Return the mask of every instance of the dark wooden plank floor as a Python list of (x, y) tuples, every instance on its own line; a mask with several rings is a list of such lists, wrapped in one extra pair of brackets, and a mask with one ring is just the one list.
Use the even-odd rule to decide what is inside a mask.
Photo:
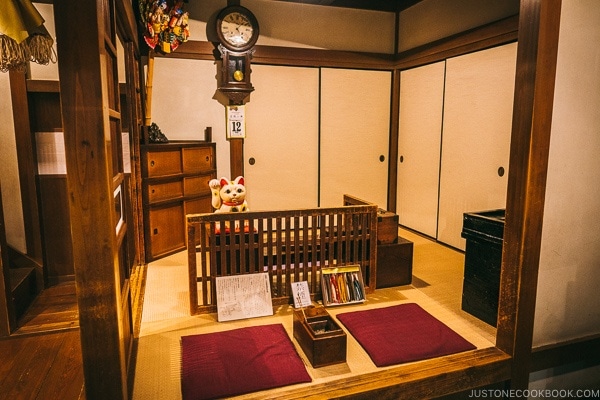
[(83, 374), (78, 315), (74, 282), (64, 282), (46, 289), (36, 299), (19, 322), (19, 327), (11, 336), (0, 341), (0, 400), (30, 399), (35, 400), (59, 399), (64, 400), (78, 400), (85, 399), (83, 388)]

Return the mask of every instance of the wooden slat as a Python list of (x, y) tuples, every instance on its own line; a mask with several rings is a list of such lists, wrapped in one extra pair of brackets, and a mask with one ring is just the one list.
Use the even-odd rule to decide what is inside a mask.
[(339, 228), (335, 223), (335, 216), (334, 212), (324, 216), (326, 223), (327, 228), (325, 229), (326, 234), (322, 236), (326, 239), (326, 243), (322, 250), (326, 252), (328, 266), (334, 266), (334, 244), (339, 237), (340, 231), (343, 227), (339, 226)]
[(267, 260), (266, 264), (271, 284), (272, 294), (275, 290), (277, 286), (273, 284), (273, 224), (273, 220), (270, 218), (266, 218), (265, 220), (267, 227), (267, 231), (266, 252)]
[[(265, 250), (264, 245), (264, 241), (259, 239), (258, 244), (258, 266), (261, 267), (263, 263), (264, 257), (264, 252)], [(259, 238), (263, 238), (265, 234), (264, 229), (264, 223), (263, 219), (259, 219), (258, 222), (258, 236)], [(264, 271), (259, 271), (262, 272)]]
[[(277, 277), (277, 296), (280, 297), (283, 295), (282, 286), (282, 266), (284, 266), (282, 262), (282, 251), (273, 251), (276, 255), (276, 265), (278, 266), (276, 275)], [(281, 218), (276, 218), (276, 227), (275, 231), (276, 239), (276, 249), (282, 249), (282, 223)]]
[[(309, 238), (309, 216), (304, 214), (301, 218), (302, 222), (302, 237), (301, 239), (304, 244), (301, 249), (303, 262), (302, 265), (303, 266), (302, 273), (302, 280), (309, 282), (310, 275), (309, 262), (309, 249), (310, 245)], [(314, 291), (312, 290), (309, 292), (314, 293)]]
[[(216, 275), (210, 275), (214, 277), (228, 275), (226, 274), (227, 258), (226, 233), (226, 225), (225, 221), (220, 221), (218, 229), (219, 229), (219, 233), (214, 235), (219, 238), (219, 242), (218, 247), (218, 253), (215, 253), (215, 261), (217, 258), (217, 256), (220, 257), (220, 263), (218, 267)], [(212, 230), (209, 234), (213, 235)], [(212, 254), (212, 248), (211, 250), (211, 256)]]
[(317, 216), (313, 215), (311, 217), (311, 229), (310, 234), (311, 246), (310, 250), (311, 264), (311, 283), (310, 288), (312, 293), (316, 293), (318, 291), (318, 287), (319, 283), (318, 280), (317, 251), (316, 253), (317, 245), (317, 238), (319, 233), (318, 228)]
[(295, 215), (293, 221), (293, 236), (294, 240), (293, 251), (294, 265), (295, 263), (294, 272), (294, 281), (301, 281), (300, 276), (301, 268), (303, 268), (304, 263), (301, 258), (300, 239), (300, 221), (299, 216)]
[[(311, 297), (317, 301), (321, 296), (320, 269), (324, 266), (345, 265), (349, 263), (361, 265), (364, 282), (372, 286), (375, 265), (373, 253), (375, 246), (367, 252), (371, 240), (375, 238), (373, 230), (376, 226), (377, 207), (373, 205), (356, 205), (342, 207), (295, 210), (234, 213), (220, 213), (188, 215), (188, 250), (190, 289), (190, 313), (195, 314), (211, 309), (216, 303), (216, 277), (268, 271), (272, 292), (273, 304), (288, 304), (291, 298), (291, 281), (308, 280)], [(202, 239), (198, 245), (196, 226), (211, 226), (207, 231), (201, 229)], [(202, 299), (198, 305), (197, 282), (202, 282)], [(201, 274), (198, 278), (197, 247), (201, 253)], [(204, 275), (209, 265), (211, 270), (208, 276)], [(244, 227), (250, 227), (249, 233), (244, 233)], [(368, 286), (364, 289), (369, 292)]]
[[(246, 250), (249, 242), (254, 241), (251, 237), (252, 233), (248, 232), (249, 233), (236, 235), (239, 241), (236, 247), (236, 251), (240, 252), (239, 253), (240, 259), (240, 273), (245, 274), (250, 273), (250, 269), (249, 265), (246, 260)], [(244, 225), (239, 228), (243, 232), (245, 229)]]
[[(197, 263), (195, 247), (196, 230), (197, 224), (195, 223), (188, 223), (187, 229), (188, 241), (187, 239), (188, 259), (188, 272), (190, 307), (190, 314), (196, 314), (196, 306), (198, 303), (197, 282), (198, 284), (197, 273)], [(206, 303), (205, 298), (202, 303)], [(200, 253), (204, 255), (204, 252)]]
[[(203, 302), (202, 304), (208, 304), (208, 297), (210, 278), (209, 254), (206, 250), (208, 235), (207, 229), (211, 229), (211, 225), (205, 224), (195, 224), (200, 227), (200, 239), (203, 247), (200, 255), (201, 263), (201, 286)], [(193, 242), (188, 245), (193, 246), (195, 242)], [(197, 284), (193, 287), (197, 290)], [(195, 256), (194, 259), (198, 259)]]
[(290, 217), (288, 214), (284, 218), (285, 231), (284, 236), (287, 255), (285, 265), (284, 264), (286, 281), (285, 282), (285, 295), (291, 298), (292, 295), (291, 290), (291, 284), (290, 286), (291, 278), (292, 266), (294, 261), (293, 259), (294, 255), (294, 251), (291, 245), (292, 227)]
[(223, 265), (222, 266), (228, 271), (227, 275), (239, 274), (242, 268), (237, 264), (236, 259), (236, 238), (240, 236), (236, 234), (235, 224), (236, 223), (232, 222), (229, 228), (229, 232), (225, 231), (226, 235), (225, 244), (229, 251), (230, 262)]

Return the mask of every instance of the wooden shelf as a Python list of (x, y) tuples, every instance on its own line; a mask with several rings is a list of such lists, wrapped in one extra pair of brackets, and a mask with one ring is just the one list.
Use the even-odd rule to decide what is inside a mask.
[(38, 92), (59, 93), (60, 91), (60, 86), (58, 80), (34, 80), (28, 79), (26, 82), (27, 92)]

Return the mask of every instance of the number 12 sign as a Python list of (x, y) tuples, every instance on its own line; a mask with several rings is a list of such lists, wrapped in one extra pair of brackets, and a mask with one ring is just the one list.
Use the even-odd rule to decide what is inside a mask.
[(245, 109), (243, 105), (235, 105), (233, 106), (227, 106), (226, 109), (227, 135), (227, 139), (238, 138), (245, 138)]

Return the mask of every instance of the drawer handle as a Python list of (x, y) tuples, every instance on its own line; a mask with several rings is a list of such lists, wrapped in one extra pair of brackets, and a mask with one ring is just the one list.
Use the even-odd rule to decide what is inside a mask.
[(505, 170), (502, 166), (498, 168), (498, 175), (499, 177), (503, 177), (505, 173)]
[(158, 234), (158, 229), (156, 228), (153, 229), (153, 233), (154, 235)]
[(153, 195), (155, 193), (155, 189), (152, 189), (151, 192)]
[(150, 165), (152, 167), (154, 167), (155, 163), (155, 161), (153, 160), (151, 160)]

